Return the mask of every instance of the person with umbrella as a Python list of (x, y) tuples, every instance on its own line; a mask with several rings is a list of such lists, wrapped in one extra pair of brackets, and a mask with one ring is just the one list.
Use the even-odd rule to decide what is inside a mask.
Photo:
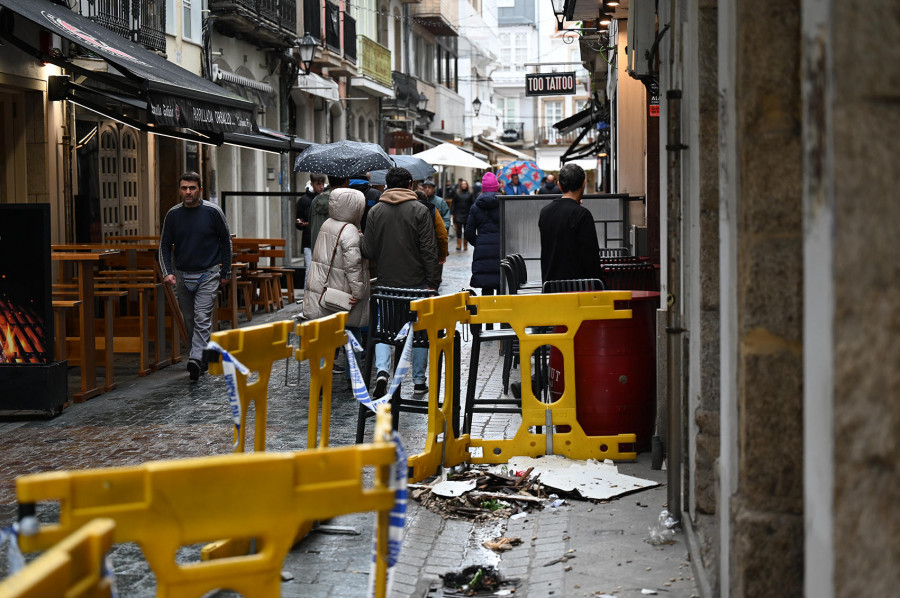
[(304, 256), (304, 264), (308, 275), (309, 268), (312, 258), (312, 248), (310, 231), (309, 227), (310, 209), (315, 197), (324, 190), (326, 179), (325, 175), (318, 173), (311, 173), (309, 179), (305, 192), (299, 199), (296, 206), (296, 220), (295, 224), (296, 228), (302, 232), (301, 243)]
[(510, 180), (505, 186), (504, 193), (507, 195), (528, 195), (528, 189), (525, 184), (524, 184), (519, 181), (519, 177), (517, 173), (512, 173), (510, 176)]

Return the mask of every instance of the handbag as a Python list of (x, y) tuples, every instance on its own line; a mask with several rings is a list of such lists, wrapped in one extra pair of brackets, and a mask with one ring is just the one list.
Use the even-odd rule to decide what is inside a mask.
[(331, 258), (328, 271), (326, 277), (323, 291), (317, 303), (321, 306), (323, 302), (327, 308), (339, 311), (349, 311), (352, 306), (350, 302), (352, 295), (339, 289), (329, 287), (328, 283), (342, 232), (349, 223), (345, 223), (342, 227), (339, 232)]

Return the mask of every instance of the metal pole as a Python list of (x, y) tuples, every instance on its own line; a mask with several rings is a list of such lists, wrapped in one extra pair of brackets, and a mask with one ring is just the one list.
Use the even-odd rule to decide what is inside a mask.
[(668, 106), (667, 133), (668, 190), (667, 197), (667, 248), (668, 254), (667, 277), (668, 294), (667, 301), (667, 394), (668, 415), (667, 456), (668, 509), (673, 518), (680, 522), (682, 513), (682, 374), (683, 364), (682, 345), (683, 337), (681, 277), (681, 235), (682, 217), (681, 194), (681, 152), (687, 147), (681, 143), (681, 90), (669, 90), (666, 94)]

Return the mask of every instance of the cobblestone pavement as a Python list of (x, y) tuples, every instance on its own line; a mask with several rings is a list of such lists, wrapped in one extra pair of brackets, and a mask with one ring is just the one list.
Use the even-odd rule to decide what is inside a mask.
[[(673, 546), (654, 547), (642, 541), (666, 501), (665, 487), (658, 487), (600, 505), (581, 500), (512, 520), (481, 523), (443, 518), (411, 501), (403, 550), (394, 577), (392, 597), (440, 596), (434, 590), (443, 574), (472, 564), (497, 566), (502, 576), (520, 579), (516, 596), (592, 596), (606, 593), (624, 597), (641, 595), (642, 588), (655, 589), (672, 598), (688, 598), (696, 593), (682, 535)], [(148, 460), (230, 453), (232, 429), (222, 378), (203, 375), (198, 383), (190, 383), (183, 363), (140, 378), (134, 376), (127, 359), (117, 371), (120, 382), (117, 390), (68, 408), (54, 419), (30, 419), (13, 416), (0, 417), (0, 525), (11, 524), (15, 515), (15, 476), (42, 471), (140, 464)], [(353, 514), (326, 523), (356, 530), (357, 535), (332, 535), (314, 531), (291, 550), (282, 567), (294, 577), (282, 584), (282, 597), (363, 597), (368, 583), (374, 525), (372, 514)], [(304, 449), (306, 444), (308, 369), (302, 366), (300, 388), (284, 387), (284, 361), (274, 366), (268, 400), (267, 451)], [(120, 596), (144, 598), (155, 595), (155, 580), (136, 544), (121, 544), (112, 549), (112, 559)], [(354, 442), (357, 407), (342, 376), (335, 374), (331, 446), (348, 445)], [(444, 272), (443, 294), (467, 287), (472, 252), (454, 252), (455, 240)], [(483, 349), (477, 384), (480, 393), (498, 397), (502, 392), (497, 348)], [(518, 417), (498, 414), (476, 416), (472, 435), (484, 437), (510, 437), (518, 427)], [(422, 416), (403, 414), (400, 430), (411, 455), (424, 449), (425, 422)], [(525, 543), (500, 556), (481, 546), (481, 542), (498, 536), (520, 537)], [(635, 463), (620, 464), (622, 472), (664, 482), (666, 472), (652, 471), (644, 455)], [(288, 319), (300, 311), (296, 303), (275, 314), (254, 317), (252, 324)], [(463, 343), (462, 361), (463, 398), (468, 372), (468, 343)], [(196, 558), (198, 545), (179, 551), (179, 560)], [(6, 561), (0, 553), (0, 576), (5, 574)], [(549, 563), (565, 555), (576, 557), (565, 562)], [(222, 590), (215, 598), (235, 595)], [(252, 425), (246, 442), (252, 447)]]

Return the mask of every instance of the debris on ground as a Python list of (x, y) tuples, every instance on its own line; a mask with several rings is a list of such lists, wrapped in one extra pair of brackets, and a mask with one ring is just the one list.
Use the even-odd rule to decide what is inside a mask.
[(610, 460), (602, 462), (591, 459), (585, 461), (568, 459), (558, 455), (549, 455), (538, 458), (526, 457), (512, 457), (506, 466), (496, 466), (489, 471), (500, 472), (504, 468), (511, 470), (528, 470), (540, 478), (543, 485), (563, 492), (574, 492), (587, 499), (605, 500), (638, 491), (658, 486), (657, 482), (619, 473), (616, 465)]
[(643, 540), (655, 546), (675, 543), (675, 529), (677, 522), (665, 508), (659, 513), (657, 524), (648, 528), (649, 535)]
[(483, 543), (483, 546), (496, 552), (502, 552), (510, 550), (514, 547), (522, 544), (521, 538), (517, 537), (510, 538), (504, 537), (500, 537)]
[(460, 473), (448, 475), (448, 480), (443, 480), (433, 485), (423, 484), (409, 484), (411, 498), (418, 501), (426, 508), (447, 518), (453, 518), (477, 520), (506, 519), (513, 515), (530, 512), (542, 508), (548, 497), (538, 477), (528, 468), (519, 471), (501, 470), (474, 467)]
[(459, 572), (449, 573), (442, 575), (445, 596), (473, 596), (492, 595), (498, 592), (513, 590), (518, 583), (517, 579), (503, 579), (495, 568), (491, 566), (472, 565)]

